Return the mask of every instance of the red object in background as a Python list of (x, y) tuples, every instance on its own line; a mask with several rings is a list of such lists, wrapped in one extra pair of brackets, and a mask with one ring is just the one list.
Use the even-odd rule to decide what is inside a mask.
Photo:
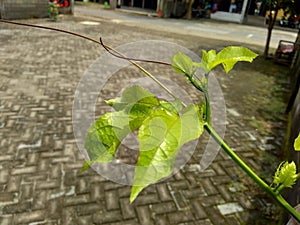
[(295, 49), (294, 42), (290, 42), (281, 40), (278, 47), (277, 51), (282, 52), (280, 53), (287, 54), (294, 53)]
[(56, 4), (60, 7), (67, 7), (71, 4), (69, 4), (69, 0), (52, 0), (54, 1), (49, 0), (49, 2), (52, 2)]
[(279, 44), (275, 53), (274, 60), (274, 62), (284, 64), (289, 66), (291, 63), (293, 59), (295, 52), (295, 43), (290, 41), (280, 40)]
[(158, 17), (161, 18), (163, 17), (163, 13), (162, 10), (158, 10)]

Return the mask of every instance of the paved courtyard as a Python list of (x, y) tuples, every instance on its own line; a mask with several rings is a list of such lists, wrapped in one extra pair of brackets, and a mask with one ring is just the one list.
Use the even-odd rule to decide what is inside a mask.
[[(17, 224), (46, 225), (104, 224), (121, 225), (148, 224), (229, 225), (275, 224), (280, 211), (268, 196), (264, 194), (224, 152), (220, 151), (213, 163), (205, 171), (199, 172), (199, 163), (208, 139), (207, 133), (202, 136), (191, 159), (178, 173), (164, 181), (146, 188), (133, 204), (129, 204), (130, 186), (117, 184), (99, 175), (92, 169), (79, 173), (84, 161), (74, 138), (72, 122), (72, 109), (75, 90), (82, 76), (89, 67), (104, 51), (101, 47), (82, 39), (64, 34), (50, 31), (4, 24), (0, 24), (0, 194), (0, 225)], [(269, 183), (272, 182), (272, 174), (278, 164), (284, 142), (285, 126), (284, 106), (287, 85), (286, 68), (258, 58), (253, 64), (239, 64), (236, 70), (226, 76), (220, 68), (216, 72), (224, 94), (227, 110), (226, 132), (225, 139), (244, 160)], [(169, 41), (187, 47), (199, 55), (202, 49), (214, 48), (218, 50), (234, 42), (211, 40), (194, 36), (171, 33), (131, 26), (106, 19), (94, 19), (77, 16), (65, 16), (57, 23), (48, 21), (48, 19), (24, 20), (24, 22), (70, 30), (97, 39), (101, 36), (106, 43), (114, 47), (131, 42), (150, 39)], [(114, 97), (126, 82), (138, 77), (139, 73), (125, 69), (120, 71), (107, 85), (101, 94), (108, 98)], [(173, 78), (196, 99), (196, 93), (188, 87), (184, 79)], [(97, 106), (100, 113), (107, 108), (101, 100)], [(261, 47), (246, 45), (255, 51), (261, 51)], [(174, 79), (165, 74), (166, 79)]]

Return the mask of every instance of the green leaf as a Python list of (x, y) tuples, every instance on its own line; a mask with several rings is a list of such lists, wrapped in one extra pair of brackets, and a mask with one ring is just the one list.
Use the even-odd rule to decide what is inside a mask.
[(185, 75), (191, 75), (193, 72), (193, 61), (186, 55), (180, 52), (179, 52), (175, 54), (171, 61), (172, 63), (172, 67), (177, 73)]
[(150, 105), (152, 104), (146, 104), (143, 102), (139, 102), (131, 106), (130, 105), (126, 108), (125, 109), (126, 114), (129, 114), (129, 122), (130, 128), (132, 131), (138, 129), (142, 124), (145, 119), (155, 110), (156, 104)]
[(207, 74), (217, 66), (221, 64), (226, 72), (227, 74), (231, 70), (237, 62), (242, 61), (252, 62), (258, 55), (247, 48), (238, 46), (230, 46), (225, 48), (218, 53), (214, 50), (207, 51), (203, 50), (202, 53), (202, 62), (193, 62), (189, 57), (182, 53), (176, 53), (172, 60), (172, 67), (177, 73), (182, 74), (189, 76), (193, 75), (193, 74), (197, 68), (202, 68), (206, 74)]
[(127, 135), (130, 131), (128, 124), (128, 116), (123, 112), (113, 112), (111, 113), (107, 113), (100, 117), (88, 130), (85, 142), (85, 147), (89, 156), (91, 162), (108, 162), (112, 160), (117, 149), (121, 142)]
[(202, 59), (203, 63), (204, 63), (208, 65), (212, 62), (216, 61), (215, 60), (217, 55), (215, 50), (211, 50), (207, 52), (204, 50), (202, 50)]
[(165, 110), (165, 108), (159, 108), (148, 118), (144, 122), (139, 131), (140, 147), (140, 153), (135, 171), (134, 181), (130, 198), (130, 201), (133, 202), (139, 193), (147, 186), (158, 181), (163, 178), (169, 176), (172, 172), (174, 164), (174, 161), (180, 148), (187, 142), (197, 138), (203, 133), (203, 122), (202, 117), (199, 117), (200, 113), (198, 107), (194, 105), (190, 105), (184, 109), (182, 115), (180, 116), (172, 111)]
[(300, 151), (300, 133), (299, 133), (297, 138), (295, 139), (294, 144), (294, 148), (296, 151)]
[(90, 161), (85, 161), (80, 171), (80, 173), (84, 172), (86, 170), (90, 167), (91, 163)]
[(111, 105), (118, 111), (107, 113), (100, 117), (89, 129), (86, 138), (85, 147), (89, 156), (89, 161), (85, 162), (82, 168), (82, 172), (95, 162), (108, 162), (113, 159), (116, 151), (124, 138), (133, 130), (139, 129), (140, 148), (140, 152), (135, 173), (134, 182), (131, 195), (131, 203), (135, 199), (140, 192), (147, 186), (171, 174), (174, 166), (174, 161), (181, 147), (186, 143), (199, 137), (203, 131), (203, 109), (191, 104), (182, 110), (183, 104), (178, 98), (173, 102), (159, 101), (149, 92), (137, 86), (133, 86), (124, 90), (122, 97), (107, 101)]
[(138, 103), (142, 105), (147, 106), (153, 107), (159, 105), (159, 102), (157, 98), (150, 92), (136, 85), (134, 85), (130, 87), (124, 90), (124, 91), (121, 98), (118, 98), (106, 101), (106, 103), (113, 107), (116, 111), (124, 110), (125, 108), (129, 108), (130, 110), (130, 106), (131, 106)]
[(209, 61), (207, 67), (211, 70), (218, 65), (221, 63), (227, 74), (231, 69), (232, 69), (237, 62), (242, 61), (252, 62), (258, 55), (247, 48), (238, 46), (229, 46), (220, 51), (216, 56), (214, 60)]
[(211, 50), (207, 52), (208, 51), (202, 50), (202, 61), (200, 63), (196, 62), (193, 62), (194, 67), (197, 68), (202, 68), (204, 70), (205, 74), (207, 74), (213, 69), (208, 66), (213, 62), (215, 61), (216, 57), (216, 52), (215, 50)]
[(139, 128), (143, 122), (159, 104), (159, 101), (149, 92), (138, 86), (133, 86), (124, 90), (122, 97), (108, 101), (106, 102), (119, 111), (107, 113), (102, 116), (89, 128), (86, 136), (85, 145), (90, 161), (85, 163), (82, 168), (82, 171), (86, 170), (90, 165), (96, 162), (110, 162), (114, 157), (116, 151), (123, 139), (132, 131)]
[(273, 183), (278, 186), (281, 185), (284, 187), (292, 187), (292, 185), (294, 185), (297, 179), (296, 170), (296, 166), (294, 162), (289, 163), (287, 162), (282, 162), (279, 166), (275, 174)]
[(191, 104), (186, 107), (183, 111), (182, 115), (181, 116), (181, 121), (182, 127), (180, 139), (180, 147), (186, 143), (195, 139), (199, 138), (200, 136), (203, 132), (204, 125), (203, 114), (203, 107), (199, 108), (197, 105)]
[(165, 110), (170, 111), (176, 113), (180, 112), (182, 109), (182, 103), (180, 99), (176, 99), (176, 100), (172, 102), (160, 101), (160, 105), (161, 107), (167, 109)]

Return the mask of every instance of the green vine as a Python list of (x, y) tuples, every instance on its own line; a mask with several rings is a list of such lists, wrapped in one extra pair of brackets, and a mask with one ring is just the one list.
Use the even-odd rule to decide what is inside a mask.
[[(258, 55), (243, 47), (230, 46), (224, 49), (217, 54), (214, 50), (207, 52), (203, 51), (201, 64), (194, 62), (187, 56), (182, 53), (177, 53), (172, 59), (172, 67), (178, 73), (187, 77), (191, 84), (205, 96), (205, 104), (191, 105), (185, 107), (181, 104), (178, 105), (178, 98), (176, 104), (172, 103), (161, 102), (150, 93), (136, 86), (131, 87), (125, 90), (121, 98), (109, 101), (116, 111), (116, 117), (107, 116), (107, 114), (101, 117), (91, 126), (86, 139), (86, 148), (92, 161), (86, 163), (89, 165), (95, 162), (107, 162), (113, 159), (116, 150), (118, 146), (113, 144), (109, 144), (107, 149), (93, 150), (101, 143), (114, 143), (115, 137), (111, 134), (116, 134), (120, 131), (125, 132), (131, 132), (138, 129), (138, 136), (140, 140), (140, 152), (135, 173), (134, 182), (131, 194), (130, 201), (133, 202), (141, 191), (146, 187), (171, 174), (175, 158), (181, 146), (185, 143), (199, 137), (202, 133), (203, 129), (207, 131), (221, 147), (234, 161), (240, 168), (281, 206), (287, 211), (300, 223), (300, 215), (280, 194), (284, 188), (292, 187), (300, 175), (296, 173), (296, 167), (294, 163), (283, 162), (279, 166), (275, 174), (273, 183), (269, 185), (262, 180), (223, 140), (210, 125), (210, 107), (208, 87), (208, 77), (211, 70), (221, 63), (227, 74), (238, 61), (246, 61), (251, 62)], [(198, 68), (204, 69), (205, 73), (201, 80), (195, 75)], [(105, 119), (105, 128), (109, 127), (109, 132), (96, 124)], [(118, 135), (117, 144), (119, 144), (126, 137), (127, 134)], [(124, 116), (130, 118), (129, 124), (121, 123)], [(299, 146), (300, 138), (295, 141), (295, 146)], [(102, 156), (107, 154), (110, 156), (108, 160)], [(96, 152), (101, 153), (98, 155), (92, 155)], [(110, 120), (118, 121), (113, 124)], [(107, 137), (114, 137), (108, 140)], [(84, 170), (88, 167), (84, 165)], [(114, 147), (113, 151), (109, 148)], [(186, 125), (181, 127), (180, 124)], [(187, 126), (189, 130), (185, 130)]]

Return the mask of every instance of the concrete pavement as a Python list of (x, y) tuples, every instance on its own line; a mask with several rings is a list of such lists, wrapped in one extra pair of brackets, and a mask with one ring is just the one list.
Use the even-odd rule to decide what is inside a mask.
[[(264, 20), (259, 17), (249, 16), (248, 24), (240, 24), (209, 19), (204, 18), (195, 20), (188, 21), (183, 19), (170, 19), (145, 16), (145, 14), (136, 14), (136, 11), (132, 10), (117, 9), (116, 11), (110, 10), (104, 10), (101, 5), (90, 5), (89, 7), (85, 6), (75, 6), (75, 14), (78, 15), (91, 16), (95, 18), (106, 18), (114, 21), (117, 23), (123, 23), (131, 26), (146, 27), (162, 32), (171, 32), (184, 35), (190, 35), (218, 40), (231, 41), (238, 42), (244, 44), (250, 44), (264, 47), (265, 45), (267, 34), (267, 28), (264, 24)], [(280, 40), (295, 41), (297, 34), (297, 29), (282, 29), (278, 27), (275, 27), (272, 33), (272, 37), (270, 45), (271, 48), (277, 48), (278, 44)]]
[[(147, 188), (133, 204), (129, 204), (130, 187), (114, 183), (100, 176), (91, 169), (80, 174), (83, 158), (77, 147), (72, 128), (72, 105), (77, 84), (87, 69), (104, 51), (101, 47), (81, 39), (60, 33), (17, 26), (0, 24), (0, 138), (0, 225), (23, 224), (59, 224), (63, 225), (90, 224), (185, 224), (192, 225), (276, 224), (279, 209), (233, 162), (224, 152), (220, 152), (214, 162), (203, 172), (199, 172), (198, 167), (208, 136), (203, 135), (191, 160), (173, 177)], [(225, 76), (221, 70), (217, 70), (218, 78), (225, 96), (227, 111), (227, 129), (225, 139), (246, 162), (269, 182), (278, 163), (277, 157), (282, 146), (285, 126), (284, 101), (286, 86), (285, 68), (259, 59), (252, 64), (239, 64), (236, 70)], [(233, 42), (201, 38), (192, 34), (186, 35), (167, 30), (163, 32), (155, 26), (142, 24), (134, 26), (117, 18), (113, 19), (80, 15), (79, 17), (63, 16), (60, 22), (56, 23), (43, 19), (27, 20), (23, 22), (61, 28), (77, 32), (96, 39), (100, 36), (113, 47), (130, 42), (148, 39), (156, 39), (173, 42), (191, 49), (200, 55), (200, 49), (221, 48)], [(114, 77), (111, 84), (115, 88), (107, 88), (103, 94), (107, 97), (112, 97), (129, 81), (140, 76), (140, 72), (124, 70)], [(170, 77), (170, 73), (161, 72), (165, 77), (176, 81), (196, 99), (197, 93), (187, 85), (184, 79)], [(99, 111), (105, 109), (105, 102), (98, 102)], [(253, 50), (260, 48), (254, 45)]]

